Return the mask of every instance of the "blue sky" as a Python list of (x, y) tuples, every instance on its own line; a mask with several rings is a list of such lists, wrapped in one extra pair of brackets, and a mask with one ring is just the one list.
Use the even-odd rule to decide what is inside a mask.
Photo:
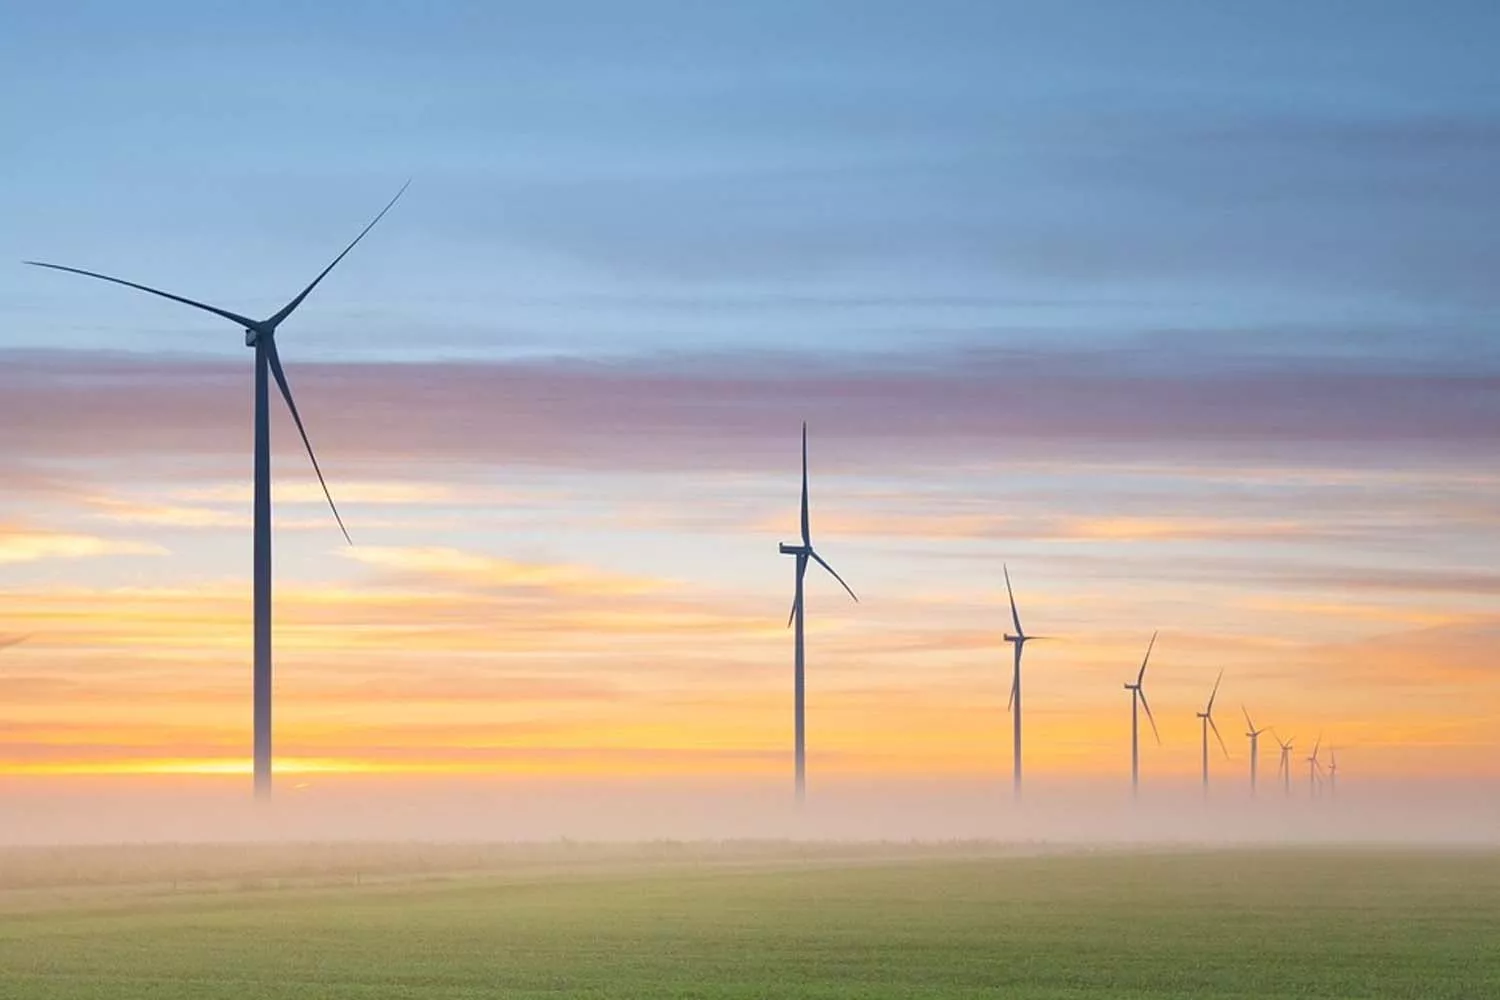
[[(410, 198), (321, 297), (298, 357), (388, 357), (817, 348), (836, 351), (976, 343), (1054, 346), (1173, 336), (1187, 346), (1240, 353), (1420, 354), (1413, 333), (1442, 352), (1481, 343), (1495, 315), (1500, 93), (1483, 43), (1500, 25), (1493, 5), (1304, 4), (931, 4), (552, 4), (212, 5), (155, 3), (13, 10), (0, 50), (4, 132), (20, 141), (0, 166), (1, 247), (11, 257), (53, 258), (171, 285), (243, 309), (274, 309), (409, 175)], [(0, 274), (6, 344), (234, 350), (232, 335), (211, 344), (193, 314), (10, 267)], [(99, 324), (122, 315), (149, 328), (127, 346)]]

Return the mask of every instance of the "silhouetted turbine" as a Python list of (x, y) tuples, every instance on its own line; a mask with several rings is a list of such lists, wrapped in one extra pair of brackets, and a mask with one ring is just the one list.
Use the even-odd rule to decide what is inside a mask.
[(329, 491), (289, 387), (274, 338), (278, 327), (300, 306), (309, 294), (376, 224), (405, 192), (408, 181), (375, 217), (318, 276), (276, 313), (260, 321), (214, 306), (148, 286), (88, 270), (37, 261), (25, 261), (30, 265), (81, 275), (129, 287), (223, 317), (244, 329), (246, 346), (255, 349), (254, 476), (254, 666), (253, 675), (254, 727), (254, 785), (257, 796), (268, 797), (272, 787), (272, 566), (269, 417), (269, 379), (274, 379), (291, 415), (345, 542), (352, 543)]
[(1124, 688), (1132, 693), (1131, 767), (1132, 794), (1138, 797), (1139, 777), (1138, 723), (1138, 709), (1144, 707), (1158, 745), (1161, 743), (1158, 730), (1144, 693), (1143, 685), (1144, 677), (1158, 632), (1153, 632), (1135, 683), (1125, 683)]
[(1021, 669), (1023, 648), (1027, 642), (1036, 641), (1046, 637), (1026, 635), (1022, 627), (1008, 573), (1008, 566), (1003, 565), (1003, 569), (1015, 633), (1006, 633), (1003, 640), (1013, 646), (1013, 681), (1007, 706), (1013, 716), (1013, 794), (1019, 799), (1022, 789), (1022, 734)]
[(1277, 740), (1280, 750), (1280, 757), (1278, 767), (1278, 776), (1282, 779), (1284, 788), (1284, 796), (1290, 797), (1291, 752), (1293, 748), (1294, 737), (1282, 742), (1273, 729), (1273, 737)]
[(1309, 766), (1309, 782), (1310, 798), (1317, 798), (1320, 790), (1319, 784), (1320, 776), (1319, 771), (1321, 766), (1318, 757), (1321, 740), (1321, 733), (1316, 741), (1312, 753), (1306, 760)]
[(1252, 722), (1247, 710), (1242, 704), (1242, 710), (1247, 722), (1247, 736), (1250, 741), (1250, 779), (1252, 796), (1256, 796), (1258, 780), (1258, 738), (1265, 730), (1264, 728), (1257, 730)]
[(857, 603), (858, 598), (849, 586), (839, 575), (814, 549), (810, 536), (807, 448), (807, 426), (804, 421), (802, 429), (802, 479), (800, 516), (801, 544), (779, 543), (780, 554), (796, 556), (796, 572), (794, 598), (788, 625), (795, 624), (794, 643), (794, 700), (795, 784), (796, 799), (799, 804), (805, 799), (805, 667), (804, 644), (804, 579), (809, 561), (815, 561), (832, 575)]
[(1205, 797), (1208, 793), (1209, 781), (1208, 750), (1208, 734), (1210, 727), (1219, 742), (1227, 760), (1229, 756), (1228, 751), (1212, 717), (1212, 709), (1223, 673), (1221, 669), (1204, 712), (1195, 713), (1202, 722), (1202, 783)]

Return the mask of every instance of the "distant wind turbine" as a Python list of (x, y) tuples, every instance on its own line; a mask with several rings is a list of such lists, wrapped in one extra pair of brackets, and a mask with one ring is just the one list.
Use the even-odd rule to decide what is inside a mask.
[(1291, 755), (1294, 737), (1282, 742), (1273, 730), (1273, 737), (1277, 740), (1280, 750), (1280, 757), (1278, 767), (1278, 776), (1282, 779), (1284, 788), (1284, 795), (1290, 798), (1290, 787)]
[(1161, 741), (1155, 722), (1144, 693), (1143, 680), (1158, 633), (1154, 631), (1134, 684), (1126, 683), (1123, 688), (1132, 692), (1131, 768), (1132, 792), (1133, 796), (1138, 796), (1139, 778), (1138, 716), (1140, 707), (1144, 707), (1158, 745)]
[(1258, 780), (1258, 738), (1266, 729), (1256, 729), (1246, 708), (1242, 705), (1242, 711), (1245, 716), (1247, 724), (1247, 736), (1250, 741), (1250, 780), (1252, 796), (1256, 795)]
[(253, 644), (254, 788), (258, 797), (269, 797), (272, 785), (272, 563), (269, 403), (269, 379), (274, 379), (289, 410), (338, 525), (347, 543), (350, 538), (331, 496), (291, 392), (274, 339), (277, 329), (302, 303), (311, 292), (393, 206), (407, 187), (405, 183), (392, 199), (318, 276), (276, 313), (260, 321), (212, 305), (108, 275), (67, 266), (28, 260), (30, 265), (86, 276), (135, 289), (220, 316), (244, 329), (246, 346), (255, 349), (254, 431), (254, 523)]
[(1309, 766), (1309, 780), (1310, 798), (1318, 798), (1319, 790), (1319, 775), (1320, 763), (1318, 757), (1319, 749), (1321, 742), (1321, 735), (1319, 735), (1311, 754), (1306, 760)]
[(780, 554), (796, 556), (795, 594), (788, 625), (795, 624), (794, 681), (795, 777), (796, 800), (800, 804), (805, 800), (805, 724), (804, 579), (809, 561), (815, 561), (832, 575), (857, 603), (858, 598), (846, 582), (814, 549), (810, 536), (807, 447), (807, 426), (804, 421), (802, 429), (802, 479), (800, 516), (801, 544), (779, 543)]
[(1337, 769), (1336, 748), (1330, 746), (1330, 763), (1328, 769), (1328, 778), (1329, 796), (1331, 800), (1336, 799), (1337, 785)]
[(1013, 793), (1019, 799), (1022, 789), (1022, 706), (1021, 669), (1023, 648), (1027, 642), (1035, 641), (1044, 637), (1027, 635), (1022, 628), (1008, 572), (1008, 565), (1003, 568), (1015, 634), (1006, 633), (1003, 640), (1013, 646), (1013, 681), (1008, 706), (1013, 716)]
[(1222, 668), (1204, 711), (1195, 714), (1202, 722), (1202, 782), (1204, 794), (1207, 795), (1209, 784), (1209, 774), (1208, 733), (1211, 728), (1223, 751), (1226, 759), (1230, 756), (1212, 717), (1213, 704), (1223, 675)]

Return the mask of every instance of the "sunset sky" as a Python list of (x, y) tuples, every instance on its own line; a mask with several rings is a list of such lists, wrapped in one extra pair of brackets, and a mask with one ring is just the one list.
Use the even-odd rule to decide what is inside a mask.
[(20, 265), (32, 258), (106, 271), (250, 314), (270, 314), (302, 287), (410, 176), (405, 198), (280, 331), (281, 355), (355, 545), (344, 545), (284, 411), (274, 413), (278, 770), (498, 776), (791, 778), (791, 563), (776, 548), (797, 535), (798, 427), (809, 422), (814, 540), (862, 598), (810, 574), (808, 648), (810, 777), (1002, 776), (1010, 769), (1004, 563), (1029, 630), (1058, 638), (1027, 649), (1027, 764), (1032, 779), (1128, 776), (1129, 681), (1154, 629), (1161, 631), (1147, 685), (1164, 744), (1142, 748), (1146, 773), (1187, 779), (1198, 767), (1197, 711), (1222, 667), (1219, 721), (1240, 773), (1247, 754), (1240, 705), (1283, 734), (1337, 744), (1344, 774), (1500, 776), (1500, 86), (1494, 56), (1500, 6), (1343, 3), (1016, 3), (476, 3), (12, 5), (0, 40), (0, 636), (30, 636), (0, 653), (0, 771), (34, 779), (249, 771), (251, 354), (231, 324), (125, 289)]

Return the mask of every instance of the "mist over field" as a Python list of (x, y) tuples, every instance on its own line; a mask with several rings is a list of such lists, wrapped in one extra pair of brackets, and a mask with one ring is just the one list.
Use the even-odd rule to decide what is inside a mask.
[(1018, 806), (1003, 782), (851, 780), (818, 782), (805, 807), (798, 811), (783, 781), (506, 781), (324, 777), (287, 783), (271, 802), (254, 802), (237, 779), (6, 780), (0, 783), (0, 845), (256, 842), (589, 842), (768, 840), (809, 841), (980, 841), (1000, 844), (1145, 845), (1290, 845), (1303, 844), (1500, 845), (1500, 788), (1482, 781), (1349, 782), (1335, 798), (1307, 799), (1305, 771), (1286, 799), (1279, 784), (1252, 800), (1241, 781), (1219, 783), (1206, 801), (1196, 783), (1178, 782), (1149, 788), (1132, 804), (1125, 782), (1034, 781)]

